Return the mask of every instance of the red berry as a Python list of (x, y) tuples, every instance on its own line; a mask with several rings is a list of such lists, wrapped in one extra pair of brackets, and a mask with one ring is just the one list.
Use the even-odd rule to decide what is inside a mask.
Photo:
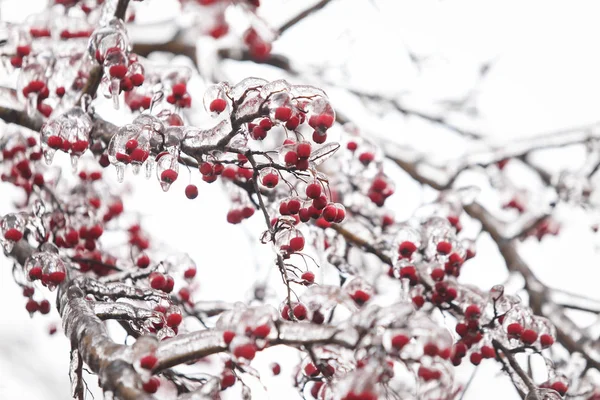
[(195, 267), (190, 267), (184, 271), (184, 278), (187, 279), (193, 279), (196, 275), (197, 271)]
[(410, 342), (410, 338), (407, 336), (402, 334), (398, 334), (393, 337), (391, 341), (391, 344), (395, 349), (400, 350), (406, 345)]
[[(329, 222), (333, 222), (336, 218), (337, 214), (337, 208), (334, 204), (330, 204), (323, 209), (322, 217), (327, 221)], [(315, 208), (320, 208), (316, 206), (315, 204)]]
[(165, 275), (158, 273), (155, 274), (150, 276), (150, 285), (153, 289), (160, 290), (164, 288), (166, 283)]
[(29, 272), (29, 278), (32, 280), (37, 280), (41, 279), (43, 274), (42, 269), (41, 267), (33, 267)]
[(100, 225), (93, 225), (87, 232), (87, 234), (88, 238), (93, 239), (97, 239), (102, 236), (103, 232), (103, 227)]
[(234, 210), (230, 210), (227, 214), (227, 221), (232, 224), (236, 224), (240, 223), (243, 219), (243, 215), (241, 211), (242, 210), (232, 209)]
[(18, 55), (21, 57), (24, 57), (30, 54), (31, 50), (31, 47), (28, 45), (20, 45), (22, 46), (17, 46), (16, 50)]
[(39, 310), (41, 314), (47, 314), (50, 312), (51, 308), (50, 302), (48, 300), (44, 299), (39, 304)]
[(437, 345), (433, 343), (429, 342), (430, 343), (425, 344), (423, 350), (426, 355), (433, 357), (437, 355), (439, 350)]
[(281, 371), (281, 368), (279, 364), (277, 363), (273, 363), (271, 366), (272, 372), (275, 376), (279, 375)]
[(446, 255), (450, 253), (452, 249), (452, 244), (446, 241), (440, 241), (437, 245), (436, 250), (437, 248), (438, 253), (443, 254), (441, 255)]
[(458, 323), (456, 326), (455, 331), (462, 337), (466, 336), (468, 332), (468, 327), (466, 324), (462, 323)]
[(16, 229), (12, 228), (7, 230), (4, 234), (5, 239), (16, 242), (20, 240), (23, 236), (23, 233)]
[(109, 73), (111, 77), (115, 78), (120, 79), (124, 78), (127, 73), (127, 68), (126, 66), (122, 64), (117, 64), (119, 65), (114, 65), (109, 68)]
[(308, 363), (304, 368), (304, 372), (307, 376), (312, 377), (314, 377), (320, 374), (320, 373), (317, 367), (312, 363)]
[(362, 290), (356, 290), (351, 296), (351, 297), (360, 307), (364, 304), (369, 300), (371, 296), (366, 292)]
[(534, 343), (537, 339), (538, 335), (537, 332), (531, 329), (526, 329), (521, 333), (520, 340), (524, 343), (530, 345)]
[(54, 271), (49, 274), (48, 279), (51, 283), (57, 285), (64, 281), (66, 277), (66, 273), (63, 271)]
[(185, 194), (188, 199), (195, 199), (198, 195), (198, 189), (196, 185), (190, 184), (186, 186), (185, 190)]
[(237, 358), (246, 358), (244, 359), (250, 360), (254, 359), (256, 353), (256, 349), (255, 345), (251, 343), (247, 343), (236, 347), (233, 352), (234, 356)]
[(147, 382), (143, 383), (142, 387), (145, 392), (152, 394), (152, 393), (156, 393), (160, 385), (160, 381), (158, 377), (152, 376)]
[(161, 181), (171, 184), (172, 183), (177, 179), (178, 175), (178, 174), (175, 170), (171, 169), (167, 169), (161, 173)]
[(169, 327), (176, 327), (180, 325), (182, 321), (183, 318), (181, 314), (177, 313), (172, 313), (167, 316), (166, 322)]
[(306, 143), (299, 143), (297, 146), (296, 151), (299, 159), (306, 159), (310, 157), (311, 153), (311, 147), (310, 143), (304, 142)]
[(185, 95), (187, 91), (186, 84), (184, 83), (177, 83), (179, 84), (174, 84), (172, 87), (172, 92), (173, 96), (177, 97), (181, 97)]
[(490, 346), (482, 346), (481, 351), (482, 356), (487, 359), (494, 358), (496, 357), (496, 354), (494, 348)]
[(150, 262), (150, 260), (148, 256), (144, 254), (143, 255), (139, 257), (136, 261), (136, 263), (137, 267), (141, 268), (145, 268), (149, 266)]
[(359, 160), (362, 164), (366, 166), (371, 163), (374, 159), (375, 157), (373, 153), (369, 152), (366, 152), (359, 155)]
[(408, 241), (403, 241), (399, 246), (399, 255), (403, 257), (404, 258), (410, 258), (412, 255), (417, 249), (416, 245), (412, 242)]
[(28, 86), (30, 92), (38, 92), (42, 91), (45, 86), (46, 86), (44, 82), (43, 81), (35, 80), (33, 81), (31, 81)]
[(298, 252), (304, 249), (305, 242), (303, 237), (299, 236), (291, 239), (289, 245), (291, 251), (294, 252)]
[(552, 336), (548, 334), (542, 334), (540, 337), (540, 343), (542, 347), (543, 348), (547, 348), (553, 345), (554, 344), (554, 340)]
[(163, 288), (161, 290), (165, 292), (166, 293), (170, 293), (173, 289), (174, 285), (174, 281), (172, 277), (168, 275), (166, 275), (165, 278), (165, 284)]
[(139, 73), (131, 75), (130, 79), (132, 84), (135, 86), (141, 86), (143, 83), (145, 78), (143, 74), (140, 74)]
[(236, 381), (236, 378), (234, 374), (230, 372), (224, 372), (221, 378), (221, 390), (224, 390), (234, 385)]
[(62, 97), (64, 96), (66, 92), (65, 88), (61, 86), (56, 89), (56, 94), (58, 97)]
[(512, 323), (507, 326), (507, 332), (509, 336), (512, 336), (519, 337), (523, 331), (523, 328), (521, 324), (517, 323)]
[(290, 130), (294, 130), (298, 127), (301, 122), (299, 117), (297, 116), (292, 115), (287, 122), (286, 121), (285, 127)]
[(312, 199), (315, 199), (320, 197), (322, 192), (322, 189), (320, 184), (316, 182), (309, 184), (306, 188), (306, 196)]
[(263, 118), (259, 123), (260, 128), (265, 129), (263, 130), (267, 131), (271, 129), (273, 125), (272, 121), (268, 118)]
[(312, 139), (315, 143), (320, 144), (324, 143), (327, 139), (327, 135), (319, 132), (315, 130), (312, 135)]
[(291, 118), (292, 114), (292, 109), (288, 107), (278, 107), (275, 111), (275, 119), (277, 119), (284, 122), (289, 120)]
[(424, 305), (425, 301), (424, 297), (419, 295), (415, 296), (412, 299), (413, 304), (418, 308), (420, 308)]
[[(23, 60), (22, 57), (17, 56), (13, 56), (10, 58), (10, 62), (12, 66), (16, 68), (20, 68), (22, 65)], [(28, 94), (25, 89), (23, 91), (25, 96), (29, 95)]]
[(253, 335), (259, 338), (266, 338), (269, 334), (271, 330), (270, 326), (266, 324), (264, 324), (257, 327), (252, 331)]
[(296, 319), (301, 320), (302, 320), (306, 319), (307, 315), (307, 311), (306, 307), (302, 304), (297, 304), (293, 309), (293, 313)]
[(435, 268), (431, 273), (430, 275), (433, 280), (436, 281), (440, 281), (444, 279), (445, 275), (445, 273), (443, 269), (439, 268)]
[(140, 359), (140, 364), (141, 368), (147, 369), (149, 370), (153, 369), (156, 364), (157, 364), (158, 360), (156, 356), (152, 354), (144, 356)]
[(298, 156), (296, 152), (292, 151), (289, 151), (285, 154), (284, 159), (285, 163), (288, 165), (296, 165), (298, 161)]
[(273, 188), (274, 187), (278, 184), (279, 176), (278, 174), (274, 173), (268, 173), (263, 177), (262, 182), (263, 185), (269, 188)]
[(481, 353), (475, 352), (470, 355), (470, 360), (472, 364), (477, 366), (478, 365), (481, 363), (482, 359), (483, 358)]
[(30, 298), (27, 302), (25, 307), (26, 309), (29, 313), (33, 313), (38, 310), (38, 304), (35, 300), (31, 299)]
[(313, 272), (307, 271), (308, 272), (304, 272), (301, 276), (301, 280), (302, 279), (307, 282), (312, 283), (314, 283), (315, 276)]
[(471, 319), (473, 320), (477, 319), (481, 316), (481, 312), (480, 308), (476, 305), (470, 305), (466, 308), (465, 312), (465, 316), (467, 319)]
[(227, 105), (227, 103), (224, 99), (218, 98), (213, 100), (210, 104), (209, 108), (211, 112), (213, 112), (220, 113), (224, 111)]
[(562, 396), (564, 396), (568, 390), (568, 386), (564, 383), (560, 381), (556, 381), (551, 385), (551, 389), (555, 390), (556, 391)]
[(292, 199), (287, 202), (287, 211), (291, 214), (293, 215), (299, 213), (301, 206), (301, 204), (299, 200), (295, 199)]
[(223, 334), (224, 343), (225, 342), (228, 346), (232, 341), (235, 336), (236, 336), (235, 332), (231, 331), (225, 331)]
[(53, 135), (53, 136), (48, 137), (47, 143), (49, 147), (54, 149), (58, 149), (62, 147), (63, 141), (61, 137)]

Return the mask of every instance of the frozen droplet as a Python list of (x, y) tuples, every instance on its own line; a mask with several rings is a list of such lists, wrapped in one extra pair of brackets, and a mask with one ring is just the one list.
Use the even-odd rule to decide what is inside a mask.
[(168, 191), (172, 183), (178, 178), (178, 174), (179, 164), (176, 157), (166, 151), (165, 154), (159, 155), (159, 159), (157, 161), (157, 166), (156, 170), (158, 179), (161, 185), (162, 191)]
[(303, 98), (311, 98), (320, 97), (327, 98), (326, 94), (323, 90), (313, 86), (307, 85), (294, 85), (291, 89), (291, 93), (294, 98), (302, 97)]
[(153, 167), (154, 169), (155, 162), (153, 158), (150, 158), (146, 161), (145, 166), (145, 175), (146, 179), (150, 179), (152, 175)]
[(119, 108), (120, 80), (113, 77), (110, 81), (110, 91), (113, 103), (113, 108), (116, 110), (120, 109)]
[(224, 100), (227, 98), (227, 94), (229, 89), (229, 85), (225, 82), (222, 82), (215, 85), (209, 86), (206, 90), (203, 97), (203, 105), (207, 113), (212, 114), (211, 105), (215, 99), (219, 99)]
[(125, 166), (121, 164), (115, 166), (117, 174), (117, 178), (119, 183), (122, 183), (124, 180)]
[(56, 150), (50, 149), (48, 148), (43, 150), (44, 159), (47, 165), (51, 165), (53, 161), (54, 156), (56, 152)]
[(70, 160), (72, 171), (74, 174), (77, 173), (78, 167), (79, 156), (74, 154), (71, 154), (70, 156)]
[(340, 147), (339, 143), (331, 142), (313, 151), (311, 155), (310, 160), (313, 165), (317, 166), (323, 163), (328, 159), (334, 155)]
[(264, 99), (268, 98), (276, 93), (285, 92), (289, 92), (291, 87), (289, 83), (282, 79), (280, 80), (276, 80), (269, 83), (263, 85), (262, 89), (260, 91), (260, 96)]
[(249, 92), (255, 92), (258, 96), (263, 87), (269, 82), (261, 78), (249, 77), (244, 79), (231, 88), (229, 92), (230, 96), (236, 101), (240, 99), (244, 95), (248, 96)]
[(332, 127), (335, 121), (335, 111), (326, 97), (316, 97), (309, 103), (308, 110), (308, 124), (319, 133), (325, 133), (328, 129)]

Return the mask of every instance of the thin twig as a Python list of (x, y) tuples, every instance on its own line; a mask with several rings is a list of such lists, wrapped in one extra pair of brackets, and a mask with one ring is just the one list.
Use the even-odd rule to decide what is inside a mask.
[(332, 0), (322, 0), (310, 7), (304, 10), (294, 17), (282, 25), (278, 30), (279, 35), (283, 34), (286, 31), (295, 25), (300, 22), (313, 13), (325, 7)]

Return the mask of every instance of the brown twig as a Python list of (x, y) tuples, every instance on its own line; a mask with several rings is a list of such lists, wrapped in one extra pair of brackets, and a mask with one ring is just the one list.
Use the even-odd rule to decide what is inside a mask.
[(527, 398), (531, 400), (539, 400), (539, 396), (536, 395), (537, 388), (530, 377), (529, 377), (516, 360), (513, 354), (503, 345), (497, 340), (493, 338), (492, 344), (496, 350), (500, 350), (508, 361), (511, 367), (527, 387), (529, 391)]
[(286, 31), (295, 25), (300, 22), (313, 13), (323, 8), (332, 1), (330, 0), (321, 0), (312, 6), (304, 10), (297, 15), (292, 18), (281, 26), (278, 30), (279, 35), (283, 34)]

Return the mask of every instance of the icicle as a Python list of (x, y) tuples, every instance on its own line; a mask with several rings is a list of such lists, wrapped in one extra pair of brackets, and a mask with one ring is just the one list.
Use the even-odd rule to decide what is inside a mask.
[(117, 178), (119, 183), (123, 183), (124, 180), (125, 166), (120, 164), (115, 166), (117, 174)]

